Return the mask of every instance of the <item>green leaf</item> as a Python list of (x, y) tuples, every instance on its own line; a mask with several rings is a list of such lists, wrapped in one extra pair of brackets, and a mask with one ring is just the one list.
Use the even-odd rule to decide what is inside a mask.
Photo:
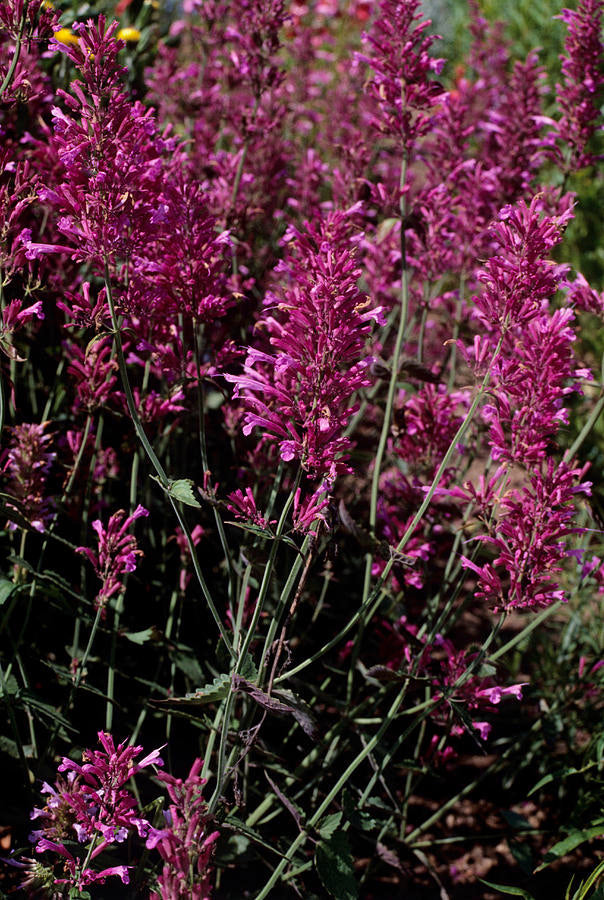
[(570, 766), (549, 774), (540, 779), (531, 789), (526, 796), (530, 796), (541, 788), (550, 783), (557, 780), (561, 780), (569, 775), (576, 774), (580, 771), (574, 767)]
[(9, 598), (12, 594), (19, 586), (12, 581), (3, 577), (0, 580), (0, 606), (4, 604)]
[(319, 823), (318, 830), (322, 838), (329, 839), (339, 826), (342, 819), (342, 812), (337, 812), (327, 816)]
[(194, 683), (203, 680), (203, 671), (197, 659), (193, 655), (193, 650), (190, 654), (181, 651), (174, 654), (173, 659), (176, 666)]
[(532, 851), (528, 844), (515, 841), (508, 841), (508, 845), (513, 857), (522, 871), (526, 875), (531, 875), (534, 869), (534, 865), (535, 863)]
[(149, 701), (155, 705), (179, 707), (196, 706), (201, 706), (224, 699), (230, 693), (232, 686), (231, 674), (220, 674), (214, 678), (213, 682), (197, 689), (197, 690), (182, 697), (169, 698), (165, 700), (155, 700)]
[(504, 894), (524, 898), (524, 900), (536, 900), (531, 893), (521, 888), (493, 883), (483, 879), (479, 879), (482, 884), (499, 891)]
[(315, 865), (320, 879), (329, 894), (338, 900), (356, 900), (359, 896), (359, 888), (355, 878), (352, 856), (349, 842), (345, 832), (336, 832), (327, 840), (323, 840), (318, 844), (315, 854)]
[(169, 482), (167, 493), (176, 500), (190, 506), (197, 508), (201, 508), (201, 504), (197, 498), (197, 492), (194, 482), (190, 479), (178, 479)]
[(0, 752), (5, 753), (10, 756), (16, 759), (20, 758), (19, 750), (16, 742), (12, 740), (5, 736), (0, 736)]
[(519, 830), (531, 828), (530, 824), (526, 819), (526, 818), (511, 810), (502, 810), (501, 813), (506, 822), (513, 828)]
[(543, 861), (535, 870), (535, 872), (541, 871), (560, 858), (564, 856), (582, 844), (594, 838), (604, 835), (604, 824), (600, 824), (590, 828), (579, 830), (574, 830), (569, 833), (565, 839), (556, 843), (546, 854)]
[(4, 679), (3, 685), (0, 685), (0, 697), (5, 696), (14, 696), (18, 694), (19, 690), (18, 684), (15, 676), (11, 674), (9, 677)]
[(344, 790), (342, 798), (342, 804), (345, 817), (352, 827), (359, 830), (368, 832), (377, 829), (378, 823), (365, 810), (361, 809), (348, 790)]
[(399, 223), (400, 219), (397, 217), (395, 218), (388, 218), (383, 220), (378, 227), (376, 235), (376, 242), (379, 244), (388, 236), (395, 226)]
[(243, 678), (252, 682), (257, 678), (258, 672), (253, 659), (250, 654), (246, 654), (242, 664), (240, 673)]
[(153, 626), (140, 631), (129, 633), (130, 632), (125, 632), (121, 635), (130, 641), (136, 644), (141, 645), (154, 637), (157, 633), (156, 629)]

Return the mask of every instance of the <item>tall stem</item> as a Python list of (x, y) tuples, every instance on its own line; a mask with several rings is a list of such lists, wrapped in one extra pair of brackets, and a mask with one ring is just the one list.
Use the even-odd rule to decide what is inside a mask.
[(227, 649), (232, 658), (236, 656), (228, 635), (214, 603), (201, 569), (189, 526), (177, 503), (170, 494), (170, 481), (146, 434), (137, 410), (128, 375), (120, 329), (113, 299), (108, 262), (105, 258), (104, 264), (105, 284), (107, 297), (112, 323), (119, 368), (128, 408), (137, 435), (151, 463), (157, 474), (159, 482), (168, 495), (179, 524), (186, 538), (194, 569), (204, 597)]

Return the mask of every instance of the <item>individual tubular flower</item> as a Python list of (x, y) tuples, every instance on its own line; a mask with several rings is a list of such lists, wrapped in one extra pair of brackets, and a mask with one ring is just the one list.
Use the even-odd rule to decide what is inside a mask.
[(370, 83), (370, 89), (378, 104), (379, 113), (374, 122), (380, 131), (400, 140), (403, 149), (408, 152), (415, 141), (429, 130), (430, 122), (430, 111), (443, 95), (442, 87), (429, 77), (432, 73), (439, 74), (445, 61), (431, 57), (428, 52), (437, 37), (423, 34), (431, 24), (430, 20), (422, 20), (419, 12), (420, 0), (381, 0), (379, 13), (370, 31), (362, 36), (369, 48), (369, 54), (360, 58), (371, 67), (373, 73)]
[[(38, 828), (29, 836), (38, 853), (49, 852), (59, 855), (64, 861), (63, 868), (68, 878), (54, 878), (54, 885), (69, 884), (80, 889), (87, 884), (102, 883), (108, 876), (117, 875), (125, 884), (129, 882), (128, 866), (115, 866), (98, 872), (88, 865), (111, 844), (122, 843), (134, 832), (145, 839), (151, 830), (150, 823), (139, 815), (135, 797), (125, 787), (126, 783), (141, 770), (150, 765), (162, 766), (159, 749), (138, 760), (143, 748), (139, 746), (127, 746), (126, 740), (116, 747), (111, 734), (99, 732), (98, 737), (103, 750), (85, 750), (81, 765), (65, 757), (57, 770), (67, 774), (57, 776), (54, 786), (44, 783), (42, 792), (47, 796), (44, 808), (34, 808), (30, 817), (38, 821)], [(74, 850), (74, 843), (81, 846)], [(66, 841), (72, 849), (65, 847)]]
[(91, 524), (98, 536), (98, 552), (84, 547), (78, 547), (77, 551), (87, 556), (102, 583), (101, 588), (95, 599), (95, 607), (103, 610), (112, 596), (122, 588), (121, 574), (135, 572), (137, 556), (142, 555), (142, 551), (137, 547), (136, 537), (126, 532), (134, 521), (142, 516), (148, 516), (148, 511), (139, 504), (132, 515), (126, 517), (126, 513), (121, 509), (110, 517), (106, 529), (100, 520), (96, 520)]
[(164, 861), (162, 873), (158, 879), (158, 889), (151, 892), (151, 900), (179, 900), (186, 897), (195, 900), (209, 900), (211, 895), (212, 879), (211, 861), (219, 831), (211, 831), (211, 821), (202, 792), (207, 779), (200, 777), (203, 761), (196, 759), (186, 779), (178, 779), (163, 772), (158, 774), (158, 779), (165, 784), (170, 800), (169, 808), (165, 813), (165, 827), (161, 829), (152, 828), (147, 841), (147, 847), (158, 851)]
[(347, 469), (345, 462), (352, 444), (343, 431), (357, 407), (349, 405), (354, 392), (370, 383), (368, 367), (372, 359), (364, 354), (365, 341), (370, 329), (370, 320), (380, 316), (380, 310), (368, 309), (368, 300), (356, 287), (360, 274), (347, 232), (347, 213), (337, 212), (331, 214), (316, 227), (308, 224), (305, 234), (292, 229), (288, 234), (291, 249), (288, 257), (277, 269), (285, 278), (279, 297), (275, 297), (275, 315), (265, 314), (259, 325), (269, 332), (271, 353), (249, 348), (242, 375), (226, 375), (235, 385), (234, 396), (241, 399), (245, 411), (243, 432), (248, 435), (256, 425), (278, 442), (281, 458), (286, 461), (298, 458), (308, 473), (318, 478), (331, 477)]
[(601, 128), (597, 123), (601, 116), (599, 99), (604, 81), (602, 73), (603, 48), (601, 34), (604, 0), (579, 0), (576, 10), (563, 9), (560, 17), (567, 25), (567, 35), (565, 43), (566, 54), (561, 57), (563, 82), (556, 87), (558, 105), (562, 114), (555, 127), (559, 140), (570, 149), (570, 158), (567, 164), (570, 171), (580, 169), (593, 163), (598, 158), (589, 151), (589, 143), (595, 132)]
[(545, 465), (530, 474), (528, 486), (511, 490), (501, 499), (498, 518), (491, 534), (480, 535), (476, 539), (493, 547), (497, 555), (493, 562), (479, 565), (466, 557), (462, 557), (462, 564), (479, 576), (476, 596), (485, 600), (497, 610), (544, 607), (566, 597), (558, 581), (564, 559), (574, 553), (567, 547), (567, 537), (582, 530), (573, 526), (575, 496), (581, 493), (590, 494), (590, 482), (579, 483), (586, 469), (572, 469), (564, 463), (557, 465), (550, 457)]
[(11, 440), (5, 459), (4, 471), (9, 476), (6, 491), (16, 502), (14, 508), (18, 513), (26, 518), (35, 530), (43, 532), (49, 517), (49, 504), (45, 494), (46, 478), (56, 454), (48, 449), (53, 436), (46, 433), (47, 422), (39, 424), (21, 424), (11, 428)]

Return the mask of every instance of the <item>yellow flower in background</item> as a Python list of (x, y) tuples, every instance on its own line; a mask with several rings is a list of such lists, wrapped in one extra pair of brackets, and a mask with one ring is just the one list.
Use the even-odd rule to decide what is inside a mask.
[(124, 27), (118, 31), (117, 38), (122, 40), (128, 43), (129, 42), (135, 43), (139, 40), (141, 36), (141, 32), (137, 29), (133, 27)]
[(78, 37), (68, 28), (62, 28), (54, 33), (55, 40), (59, 42), (67, 45), (71, 44), (75, 45), (78, 44)]

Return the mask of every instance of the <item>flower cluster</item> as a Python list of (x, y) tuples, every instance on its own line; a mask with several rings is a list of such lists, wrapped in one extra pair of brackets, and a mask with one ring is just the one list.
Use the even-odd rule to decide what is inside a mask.
[(349, 403), (355, 391), (370, 383), (368, 368), (372, 359), (364, 353), (366, 338), (370, 331), (370, 321), (379, 317), (380, 311), (370, 307), (368, 300), (358, 289), (359, 268), (348, 241), (348, 214), (339, 212), (331, 214), (317, 226), (308, 224), (306, 233), (291, 229), (287, 236), (289, 254), (278, 270), (284, 284), (281, 294), (270, 297), (270, 304), (261, 321), (262, 328), (268, 332), (271, 352), (249, 348), (243, 374), (225, 376), (236, 385), (234, 394), (246, 407), (244, 433), (249, 434), (256, 425), (278, 441), (281, 458), (286, 461), (298, 459), (311, 476), (333, 478), (339, 472), (346, 471), (345, 460), (353, 443), (342, 433), (357, 408)]
[(557, 102), (562, 115), (558, 122), (554, 124), (554, 130), (563, 147), (567, 147), (570, 155), (567, 164), (570, 171), (583, 168), (595, 162), (597, 158), (589, 148), (590, 140), (601, 126), (597, 124), (601, 116), (599, 100), (604, 82), (602, 71), (603, 46), (601, 34), (604, 3), (600, 0), (579, 0), (576, 10), (563, 9), (560, 18), (567, 24), (566, 53), (562, 58), (562, 83), (557, 85)]
[(430, 123), (430, 111), (442, 97), (443, 89), (438, 83), (427, 78), (430, 73), (439, 74), (445, 60), (431, 57), (428, 52), (437, 37), (423, 34), (432, 22), (421, 19), (419, 0), (381, 0), (379, 13), (370, 30), (363, 37), (368, 46), (369, 54), (360, 58), (370, 66), (373, 73), (369, 86), (380, 111), (374, 122), (380, 130), (398, 139), (405, 151), (409, 151), (414, 142), (428, 130)]
[[(500, 499), (498, 517), (492, 534), (481, 535), (476, 539), (493, 547), (497, 557), (492, 561), (479, 566), (465, 555), (462, 559), (463, 565), (478, 575), (477, 596), (499, 610), (548, 606), (556, 601), (565, 599), (565, 592), (559, 581), (563, 561), (576, 553), (568, 548), (567, 537), (581, 530), (574, 525), (574, 499), (579, 494), (590, 494), (590, 482), (580, 483), (586, 469), (573, 469), (562, 463), (558, 467), (550, 457), (545, 466), (530, 473), (528, 485), (520, 490), (511, 490)], [(496, 571), (499, 566), (506, 573), (503, 577)]]
[(138, 548), (136, 538), (127, 531), (136, 519), (148, 516), (148, 511), (139, 504), (129, 517), (122, 509), (110, 516), (106, 528), (100, 520), (96, 520), (91, 524), (98, 537), (98, 551), (78, 546), (77, 551), (87, 556), (102, 584), (95, 598), (95, 608), (104, 610), (108, 602), (123, 586), (121, 575), (135, 571), (137, 557), (143, 554)]
[[(98, 737), (102, 750), (86, 750), (81, 764), (64, 757), (58, 771), (67, 775), (58, 777), (54, 787), (46, 783), (42, 787), (47, 799), (44, 807), (34, 809), (30, 817), (39, 821), (39, 826), (30, 836), (37, 853), (51, 852), (63, 859), (67, 877), (53, 879), (55, 885), (68, 884), (81, 890), (88, 884), (103, 883), (108, 876), (119, 876), (124, 883), (129, 883), (128, 867), (122, 864), (97, 871), (89, 865), (110, 845), (123, 843), (133, 832), (145, 839), (151, 830), (151, 824), (138, 814), (138, 805), (134, 796), (125, 786), (129, 780), (145, 767), (163, 765), (158, 749), (139, 760), (143, 747), (129, 746), (126, 741), (117, 745), (110, 734), (99, 732)], [(77, 849), (68, 849), (76, 843)]]
[(212, 872), (211, 861), (219, 832), (211, 829), (211, 822), (202, 793), (206, 779), (200, 776), (203, 760), (196, 759), (186, 779), (178, 779), (163, 772), (158, 774), (158, 778), (166, 787), (170, 801), (168, 809), (164, 812), (165, 826), (159, 829), (152, 828), (147, 839), (147, 848), (158, 850), (164, 862), (162, 872), (158, 879), (158, 891), (152, 891), (151, 900), (173, 900), (190, 896), (194, 900), (206, 900), (210, 897)]
[(7, 492), (15, 500), (15, 504), (9, 504), (19, 515), (24, 517), (35, 530), (43, 532), (49, 520), (49, 500), (46, 494), (46, 482), (49, 471), (56, 454), (49, 447), (53, 437), (46, 430), (49, 423), (33, 424), (15, 425), (11, 430), (11, 439), (9, 447), (5, 454), (4, 470), (8, 477)]

